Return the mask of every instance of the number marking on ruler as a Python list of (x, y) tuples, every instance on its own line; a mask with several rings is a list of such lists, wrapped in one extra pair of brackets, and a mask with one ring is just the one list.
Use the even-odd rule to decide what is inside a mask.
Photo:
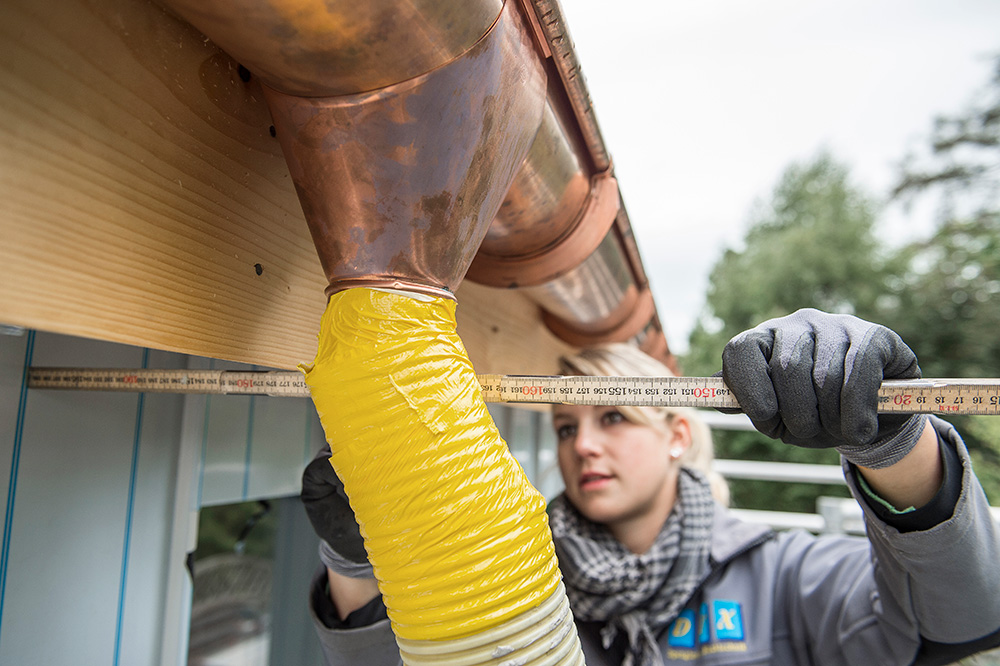
[(183, 370), (48, 368), (34, 367), (29, 370), (29, 388), (95, 390), (138, 392), (268, 395), (290, 397), (308, 397), (309, 393), (301, 373), (293, 371), (263, 371)]
[[(551, 403), (622, 406), (626, 405), (738, 409), (739, 405), (720, 377), (613, 377), (535, 376), (483, 374), (478, 376), (486, 403)], [(301, 373), (294, 371), (259, 371), (49, 368), (34, 367), (29, 369), (29, 387), (38, 389), (101, 390), (113, 391), (259, 395), (286, 397), (309, 397), (309, 392)], [(924, 379), (884, 381), (878, 395), (878, 410), (883, 413), (1000, 414), (1000, 379)]]
[[(622, 406), (626, 405), (739, 409), (738, 402), (720, 377), (601, 377), (480, 375), (485, 401), (490, 402), (524, 402)], [(878, 410), (882, 413), (950, 413), (1000, 415), (1000, 379), (925, 379), (920, 380), (890, 380), (883, 382), (878, 394)]]

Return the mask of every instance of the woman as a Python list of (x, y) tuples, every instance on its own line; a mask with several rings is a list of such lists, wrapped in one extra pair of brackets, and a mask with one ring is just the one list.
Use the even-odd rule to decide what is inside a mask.
[[(712, 448), (696, 419), (685, 411), (559, 405), (554, 411), (559, 463), (567, 489), (549, 508), (559, 562), (588, 664), (883, 664), (944, 663), (1000, 643), (1000, 593), (996, 565), (1000, 558), (1000, 537), (959, 435), (942, 420), (924, 416), (877, 416), (876, 394), (882, 379), (920, 376), (915, 356), (891, 330), (851, 317), (806, 310), (765, 323), (731, 340), (723, 355), (723, 377), (756, 428), (791, 445), (837, 448), (844, 460), (845, 478), (866, 514), (868, 539), (774, 532), (735, 520), (714, 497), (707, 473)], [(332, 614), (329, 599), (337, 600), (337, 560), (324, 556), (331, 583), (319, 577), (311, 600), (330, 663), (340, 663), (345, 649), (388, 634), (387, 622), (376, 620), (377, 595), (352, 614)], [(618, 346), (585, 352), (566, 361), (566, 373), (597, 375), (661, 375), (666, 370), (630, 348)], [(307, 507), (320, 505), (313, 492), (317, 467), (303, 488)], [(387, 642), (382, 661), (368, 653), (369, 664), (398, 662)], [(324, 521), (312, 509), (313, 522), (322, 538)]]

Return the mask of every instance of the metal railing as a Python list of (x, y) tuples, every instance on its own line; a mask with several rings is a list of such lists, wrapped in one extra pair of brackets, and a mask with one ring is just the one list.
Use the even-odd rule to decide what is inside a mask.
[[(817, 533), (864, 534), (865, 529), (862, 509), (853, 498), (822, 496), (817, 499), (816, 513), (765, 510), (731, 509), (732, 512), (748, 522), (768, 524), (776, 529), (802, 529)], [(715, 460), (714, 469), (727, 479), (739, 479), (794, 483), (846, 485), (840, 465), (826, 465), (723, 459)], [(709, 412), (699, 412), (713, 429), (732, 430), (754, 430), (749, 421), (744, 415), (731, 415)], [(992, 507), (991, 511), (995, 520), (1000, 522), (1000, 507)]]
[[(817, 509), (815, 513), (808, 513), (774, 510), (729, 509), (732, 513), (749, 522), (766, 524), (776, 529), (802, 529), (816, 533), (833, 533), (864, 534), (864, 528), (861, 509), (853, 499), (847, 498), (822, 496), (817, 499)], [(721, 459), (715, 461), (714, 467), (726, 480), (739, 479), (779, 482), (836, 485), (841, 486), (845, 485), (842, 469), (837, 465), (826, 465)]]

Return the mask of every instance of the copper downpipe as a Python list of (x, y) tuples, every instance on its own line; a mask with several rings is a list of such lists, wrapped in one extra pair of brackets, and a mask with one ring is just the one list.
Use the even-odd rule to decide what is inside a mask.
[[(274, 124), (332, 293), (343, 289), (330, 312), (348, 317), (345, 325), (323, 328), (317, 362), (305, 369), (319, 413), (336, 415), (323, 429), (343, 437), (343, 412), (319, 410), (320, 401), (343, 407), (341, 384), (346, 379), (380, 405), (389, 400), (394, 417), (387, 430), (367, 427), (385, 417), (377, 411), (346, 409), (361, 420), (348, 426), (348, 445), (332, 452), (345, 464), (344, 484), (358, 501), (359, 523), (379, 534), (364, 537), (376, 572), (388, 572), (379, 582), (406, 663), (484, 664), (505, 660), (535, 666), (579, 666), (584, 660), (564, 589), (559, 580), (542, 498), (529, 485), (495, 429), (476, 391), (466, 389), (475, 376), (447, 314), (454, 309), (348, 286), (388, 286), (449, 297), (462, 279), (539, 127), (546, 94), (546, 75), (516, 3), (508, 3), (469, 48), (447, 53), (432, 67), (404, 79), (346, 91), (333, 88), (321, 65), (310, 70), (311, 56), (333, 68), (337, 63), (320, 38), (316, 52), (286, 57), (299, 43), (287, 30), (316, 27), (317, 33), (337, 33), (342, 17), (321, 0), (260, 0), (250, 4), (267, 18), (251, 21), (255, 30), (238, 38), (245, 13), (216, 0), (213, 11), (200, 13), (190, 0), (173, 0), (193, 15), (186, 17), (233, 54), (254, 56), (252, 46), (241, 52), (243, 37), (258, 38), (277, 61), (273, 70), (266, 60), (247, 60), (260, 74)], [(422, 524), (444, 523), (438, 548), (399, 551), (420, 541), (398, 535), (410, 525), (370, 497), (379, 490), (357, 471), (373, 467), (365, 439), (383, 442), (381, 455), (401, 478), (412, 472), (412, 456), (395, 445), (394, 436), (418, 430), (430, 456), (429, 469), (413, 478), (442, 481), (444, 471), (469, 470), (414, 514)], [(428, 557), (446, 562), (461, 581), (439, 596), (434, 588), (450, 586), (424, 574)], [(440, 520), (434, 511), (453, 502), (484, 510), (480, 520)], [(362, 49), (391, 39), (375, 23), (372, 33), (349, 36)], [(381, 367), (364, 354), (378, 355), (388, 351), (387, 367), (401, 369), (393, 379), (371, 371)], [(453, 624), (423, 611), (425, 601), (461, 618)], [(480, 575), (483, 561), (503, 563), (496, 583)], [(457, 406), (434, 414), (447, 391), (455, 391)], [(455, 466), (455, 454), (478, 454), (473, 464)], [(442, 343), (426, 365), (427, 337)], [(396, 308), (391, 325), (371, 313)], [(460, 368), (450, 375), (434, 367), (435, 361)], [(341, 375), (338, 353), (353, 358)], [(350, 341), (366, 326), (367, 342)], [(406, 497), (421, 505), (427, 498), (408, 492)], [(342, 4), (347, 15), (365, 3)], [(498, 470), (513, 483), (495, 483)], [(373, 350), (362, 350), (370, 339), (379, 339)], [(268, 23), (275, 12), (288, 22)], [(399, 331), (417, 331), (412, 339)]]

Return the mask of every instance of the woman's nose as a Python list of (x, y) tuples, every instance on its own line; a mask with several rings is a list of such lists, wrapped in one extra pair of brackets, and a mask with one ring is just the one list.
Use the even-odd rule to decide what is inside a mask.
[(591, 424), (580, 422), (577, 427), (577, 433), (574, 442), (574, 449), (579, 456), (584, 457), (592, 457), (601, 453), (602, 448), (600, 431)]

